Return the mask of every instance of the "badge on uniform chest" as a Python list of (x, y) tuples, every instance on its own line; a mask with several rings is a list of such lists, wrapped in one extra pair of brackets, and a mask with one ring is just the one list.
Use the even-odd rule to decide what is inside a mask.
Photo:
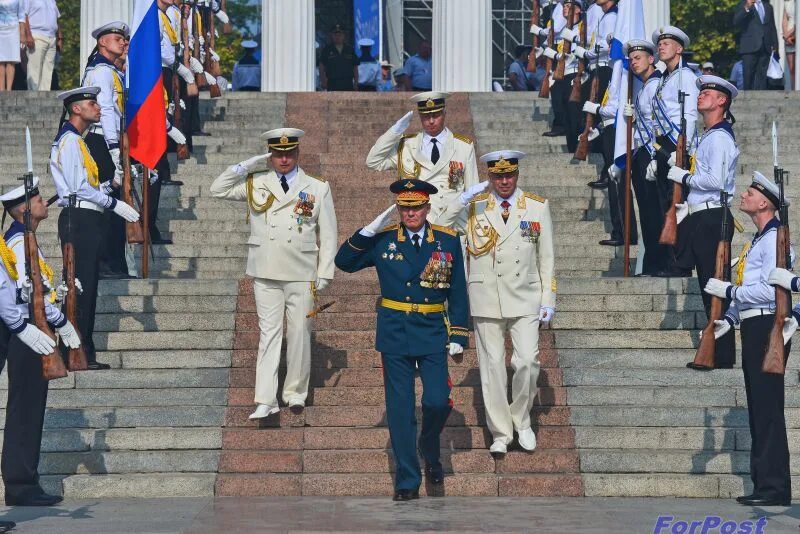
[(539, 221), (526, 221), (524, 220), (520, 222), (520, 229), (522, 237), (529, 242), (534, 243), (538, 242), (541, 230)]
[(314, 195), (300, 191), (299, 195), (299, 199), (292, 212), (296, 215), (296, 219), (298, 226), (298, 231), (302, 231), (301, 225), (311, 219), (315, 204), (315, 199)]
[(425, 268), (420, 276), (420, 286), (428, 288), (437, 288), (442, 289), (449, 288), (452, 272), (452, 254), (448, 252), (444, 252), (439, 249), (433, 252)]
[(396, 243), (392, 242), (387, 246), (387, 251), (382, 254), (382, 259), (387, 259), (393, 261), (401, 261), (404, 259), (404, 255), (400, 252), (397, 251), (397, 247)]
[(464, 163), (455, 161), (450, 161), (449, 166), (448, 185), (450, 189), (460, 189), (463, 184), (465, 171)]

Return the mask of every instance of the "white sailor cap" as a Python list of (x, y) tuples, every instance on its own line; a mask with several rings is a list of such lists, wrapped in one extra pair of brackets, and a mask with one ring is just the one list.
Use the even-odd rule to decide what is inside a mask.
[[(0, 202), (2, 202), (4, 209), (9, 210), (12, 208), (25, 202), (25, 186), (21, 185), (0, 196)], [(38, 189), (39, 179), (38, 177), (34, 176), (32, 182), (32, 188), (29, 195), (31, 198), (40, 194)]]
[(253, 40), (249, 39), (241, 42), (241, 44), (242, 48), (247, 49), (254, 49), (258, 47), (258, 43)]
[(383, 68), (392, 68), (395, 66), (386, 60), (382, 60), (379, 65)]
[(651, 55), (655, 55), (656, 51), (655, 45), (651, 42), (646, 40), (638, 39), (632, 39), (625, 43), (623, 47), (623, 55), (628, 56), (632, 53), (638, 51), (643, 51), (648, 53)]
[(680, 29), (674, 26), (662, 26), (652, 33), (652, 39), (653, 43), (658, 44), (659, 41), (663, 39), (671, 39), (680, 43), (684, 49), (689, 47), (690, 39), (687, 34)]
[(571, 3), (577, 5), (578, 7), (582, 9), (584, 8), (584, 4), (583, 0), (564, 0), (563, 5), (567, 5)]
[(416, 104), (419, 114), (427, 114), (437, 112), (445, 109), (445, 101), (449, 94), (448, 93), (433, 91), (428, 91), (414, 95), (409, 99)]
[[(753, 171), (753, 182), (749, 187), (757, 190), (763, 194), (775, 207), (776, 210), (780, 208), (780, 190), (777, 184), (767, 178), (758, 171)], [(791, 205), (789, 199), (784, 196), (784, 202), (787, 207)]]
[(75, 102), (86, 100), (95, 100), (101, 89), (95, 86), (85, 86), (58, 93), (58, 99), (63, 102), (64, 106), (67, 107)]
[(299, 138), (306, 134), (303, 130), (292, 128), (278, 128), (263, 133), (260, 137), (267, 141), (267, 145), (269, 149), (283, 152), (292, 150), (299, 145)]
[(501, 150), (488, 153), (480, 157), (480, 161), (487, 164), (489, 172), (495, 174), (503, 174), (517, 171), (519, 167), (518, 162), (525, 157), (525, 153), (520, 151), (510, 150)]
[(702, 63), (702, 69), (714, 69), (715, 67), (713, 63), (709, 61)]
[(367, 38), (363, 38), (358, 40), (358, 43), (357, 43), (359, 47), (371, 47), (374, 45), (374, 41), (371, 39)]
[(697, 78), (696, 83), (697, 88), (701, 91), (707, 89), (714, 89), (727, 95), (732, 100), (738, 96), (738, 89), (730, 82), (718, 76), (710, 75), (702, 75)]
[(91, 34), (94, 39), (98, 39), (104, 35), (114, 33), (121, 35), (127, 39), (130, 35), (130, 29), (128, 25), (121, 21), (112, 21), (96, 28)]

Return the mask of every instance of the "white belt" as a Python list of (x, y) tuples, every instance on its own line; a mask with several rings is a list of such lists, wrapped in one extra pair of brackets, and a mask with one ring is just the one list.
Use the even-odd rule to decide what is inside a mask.
[(774, 315), (774, 311), (768, 309), (754, 308), (752, 309), (744, 310), (739, 313), (740, 320), (743, 320), (755, 317), (769, 315)]
[(709, 209), (721, 208), (722, 206), (717, 202), (708, 201), (700, 204), (689, 205), (689, 213), (692, 214), (703, 211)]
[(593, 62), (590, 63), (589, 70), (593, 72), (595, 70), (600, 67), (606, 67), (610, 64), (608, 63), (610, 62), (601, 60), (597, 63)]
[(573, 67), (570, 67), (566, 69), (565, 70), (565, 76), (577, 73), (578, 69), (577, 65)]
[(89, 133), (103, 135), (103, 130), (102, 126), (96, 125), (94, 125), (89, 128)]
[(615, 118), (609, 118), (611, 119), (606, 119), (602, 121), (602, 127), (605, 127), (603, 128), (610, 126), (614, 124), (616, 120)]
[(103, 207), (99, 206), (93, 202), (84, 200), (76, 200), (76, 207), (96, 211), (104, 214), (105, 209)]

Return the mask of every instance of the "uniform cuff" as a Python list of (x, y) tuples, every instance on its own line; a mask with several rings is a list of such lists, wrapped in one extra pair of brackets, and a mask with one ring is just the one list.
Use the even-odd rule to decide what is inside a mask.
[(373, 241), (373, 237), (368, 237), (360, 234), (360, 230), (355, 232), (353, 236), (349, 238), (347, 242), (349, 246), (358, 251), (363, 251), (370, 247)]
[(52, 323), (50, 323), (53, 328), (60, 328), (64, 326), (67, 322), (67, 320), (64, 314), (62, 312), (59, 319)]
[(11, 333), (18, 334), (24, 330), (28, 324), (27, 320), (21, 318), (18, 322), (13, 325), (7, 325)]
[(726, 289), (726, 298), (729, 299), (733, 300), (735, 297), (735, 286), (731, 285)]
[(110, 150), (119, 149), (120, 147), (119, 143), (117, 142), (113, 142), (115, 143), (108, 143), (108, 149)]
[(800, 292), (800, 277), (794, 277), (792, 280), (791, 284), (791, 288), (793, 292)]
[(466, 328), (451, 325), (449, 335), (449, 343), (456, 343), (460, 345), (464, 348), (468, 348), (469, 342), (469, 332)]
[(108, 209), (109, 209), (113, 210), (117, 204), (117, 200), (115, 198), (108, 196), (107, 199), (109, 201), (107, 206), (104, 206)]

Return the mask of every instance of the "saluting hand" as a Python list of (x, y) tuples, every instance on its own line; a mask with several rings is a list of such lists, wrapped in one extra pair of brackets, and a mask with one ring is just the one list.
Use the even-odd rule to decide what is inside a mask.
[(405, 132), (405, 131), (410, 125), (413, 114), (413, 110), (407, 113), (393, 125), (391, 129), (394, 134), (399, 135)]
[(387, 226), (392, 217), (393, 214), (396, 210), (396, 205), (392, 203), (392, 205), (361, 230), (360, 233), (366, 237), (372, 237), (383, 228)]

